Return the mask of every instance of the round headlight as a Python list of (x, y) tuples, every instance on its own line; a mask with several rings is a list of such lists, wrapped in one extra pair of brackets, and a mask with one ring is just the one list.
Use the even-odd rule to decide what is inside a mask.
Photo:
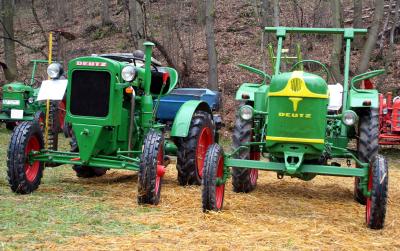
[(34, 102), (34, 98), (33, 97), (29, 97), (28, 99), (28, 103), (31, 104)]
[(248, 105), (246, 105), (242, 106), (239, 110), (239, 116), (244, 120), (248, 120), (252, 119), (253, 115), (253, 109), (252, 107)]
[(136, 72), (135, 67), (132, 66), (132, 65), (129, 65), (125, 66), (122, 70), (122, 74), (121, 72), (122, 77), (125, 81), (130, 82), (134, 80), (136, 76)]
[(358, 118), (357, 114), (353, 111), (351, 110), (347, 110), (349, 111), (345, 111), (342, 118), (343, 123), (347, 126), (352, 126), (357, 122)]
[(58, 63), (52, 63), (48, 66), (47, 71), (47, 73), (50, 78), (53, 79), (60, 77), (63, 72), (62, 73), (62, 68), (60, 64)]

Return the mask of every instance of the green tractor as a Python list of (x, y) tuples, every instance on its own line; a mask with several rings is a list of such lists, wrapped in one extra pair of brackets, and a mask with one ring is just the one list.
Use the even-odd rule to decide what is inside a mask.
[[(221, 210), (223, 205), (225, 184), (232, 174), (233, 191), (247, 193), (255, 189), (259, 170), (274, 171), (280, 179), (286, 176), (294, 177), (307, 181), (312, 179), (317, 175), (325, 175), (349, 177), (355, 177), (354, 188), (354, 197), (357, 202), (366, 205), (366, 223), (369, 228), (380, 229), (384, 227), (388, 190), (388, 165), (384, 157), (378, 154), (378, 138), (379, 134), (378, 113), (378, 90), (360, 88), (362, 82), (384, 73), (383, 70), (370, 71), (353, 77), (350, 82), (349, 75), (351, 43), (356, 34), (366, 34), (368, 30), (348, 28), (341, 29), (266, 27), (265, 32), (276, 32), (277, 41), (276, 60), (272, 77), (262, 71), (247, 66), (243, 67), (259, 75), (264, 79), (261, 84), (245, 83), (237, 90), (236, 99), (242, 103), (238, 109), (232, 138), (233, 152), (225, 154), (219, 144), (212, 144), (208, 149), (203, 170), (202, 203), (204, 211)], [(288, 72), (281, 72), (281, 54), (283, 42), (288, 33), (338, 34), (343, 35), (346, 47), (345, 51), (344, 80), (341, 85), (331, 80), (331, 74), (324, 63), (313, 60), (301, 60), (294, 63)], [(296, 70), (309, 64), (322, 70), (314, 73)], [(355, 149), (351, 149), (351, 139), (357, 142)]]
[[(145, 52), (104, 54), (77, 58), (69, 61), (67, 82), (58, 80), (62, 71), (60, 65), (50, 64), (48, 70), (52, 90), (66, 90), (66, 118), (71, 138), (71, 151), (63, 152), (45, 148), (42, 132), (36, 122), (29, 121), (23, 122), (14, 129), (9, 147), (7, 163), (9, 183), (13, 192), (21, 194), (31, 193), (39, 187), (43, 173), (44, 167), (66, 164), (71, 164), (78, 177), (87, 178), (102, 176), (110, 169), (121, 169), (139, 171), (138, 180), (138, 204), (159, 204), (162, 179), (169, 161), (168, 155), (178, 155), (177, 163), (187, 163), (178, 167), (178, 178), (181, 185), (200, 183), (203, 163), (206, 151), (209, 145), (215, 142), (221, 119), (213, 112), (218, 110), (219, 94), (206, 89), (175, 89), (178, 79), (177, 71), (173, 68), (161, 66), (159, 62), (152, 58), (153, 43), (144, 42)], [(44, 82), (40, 90), (50, 95), (47, 99), (58, 99), (50, 96), (55, 93), (45, 89)], [(169, 138), (165, 137), (168, 132)]]
[[(46, 102), (40, 101), (37, 100), (41, 82), (41, 78), (37, 77), (38, 68), (42, 65), (48, 65), (48, 60), (30, 60), (33, 65), (31, 77), (27, 78), (21, 82), (14, 82), (4, 85), (3, 89), (2, 106), (0, 113), (0, 122), (6, 123), (6, 129), (13, 130), (15, 126), (23, 121), (29, 121), (36, 120), (44, 131), (46, 114)], [(64, 101), (52, 101), (50, 107), (48, 124), (49, 130), (49, 144), (51, 149), (57, 150), (58, 141), (56, 136), (61, 129), (62, 131), (65, 114), (65, 105)]]

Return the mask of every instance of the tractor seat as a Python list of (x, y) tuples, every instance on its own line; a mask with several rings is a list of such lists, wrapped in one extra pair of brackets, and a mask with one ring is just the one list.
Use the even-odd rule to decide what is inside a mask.
[(328, 85), (329, 93), (329, 98), (328, 111), (338, 111), (340, 110), (342, 106), (343, 90), (343, 86), (339, 83), (338, 83), (334, 85)]
[(159, 95), (162, 89), (162, 91), (161, 95), (165, 94), (169, 91), (170, 87), (170, 78), (169, 76), (166, 82), (166, 84), (163, 89), (163, 71), (158, 71), (152, 70), (151, 73), (151, 81), (150, 92), (154, 95)]

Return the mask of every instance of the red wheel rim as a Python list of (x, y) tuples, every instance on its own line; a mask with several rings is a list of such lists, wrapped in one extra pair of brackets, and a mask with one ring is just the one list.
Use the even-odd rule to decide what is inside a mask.
[[(371, 196), (369, 197), (367, 197), (366, 204), (366, 219), (367, 225), (370, 221), (371, 207), (372, 200), (371, 202)], [(372, 167), (370, 167), (369, 172), (368, 189), (369, 192), (371, 192), (372, 188)]]
[(59, 104), (58, 110), (60, 111), (58, 112), (60, 128), (63, 129), (64, 127), (65, 116), (66, 112), (65, 107), (66, 107), (64, 101), (61, 101)]
[(199, 136), (197, 145), (196, 150), (196, 161), (197, 171), (200, 178), (202, 177), (203, 170), (205, 157), (208, 147), (213, 143), (213, 139), (212, 130), (208, 127), (204, 127), (201, 132)]
[[(39, 161), (36, 161), (31, 164), (27, 161), (24, 168), (25, 170), (25, 174), (26, 178), (29, 182), (33, 182), (36, 178), (39, 171), (40, 165)], [(25, 156), (28, 156), (31, 151), (38, 151), (40, 150), (40, 146), (38, 138), (35, 136), (31, 136), (28, 141), (27, 145), (25, 149)]]
[(163, 166), (163, 148), (161, 143), (159, 149), (157, 156), (156, 171), (155, 194), (158, 195), (159, 193), (161, 181), (162, 176), (160, 174), (157, 169), (158, 169), (158, 166)]
[[(221, 184), (223, 185), (216, 186), (215, 197), (216, 201), (216, 205), (218, 209), (220, 209), (222, 208), (225, 186), (225, 184)], [(218, 165), (216, 175), (217, 178), (223, 178), (224, 170), (224, 165), (223, 158), (221, 155), (218, 160)]]
[(43, 116), (39, 116), (39, 118), (38, 122), (41, 129), (43, 130), (44, 128), (45, 123), (44, 120)]
[[(258, 177), (258, 169), (250, 169), (250, 181), (252, 185), (256, 185)], [(250, 155), (250, 159), (253, 160), (260, 160), (260, 152), (251, 152)]]

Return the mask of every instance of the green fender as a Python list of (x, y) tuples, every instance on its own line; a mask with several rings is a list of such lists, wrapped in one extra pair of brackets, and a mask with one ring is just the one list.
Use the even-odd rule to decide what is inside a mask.
[[(375, 108), (379, 108), (379, 94), (377, 90), (376, 90), (370, 89), (372, 90), (364, 90), (360, 91), (356, 90), (350, 90), (349, 101), (349, 103), (350, 109), (359, 108), (366, 108), (370, 107)], [(370, 101), (370, 105), (366, 105), (365, 106), (364, 101)]]
[(188, 135), (189, 130), (193, 115), (197, 110), (202, 110), (208, 112), (212, 115), (212, 112), (209, 106), (206, 102), (198, 100), (192, 100), (185, 102), (180, 108), (175, 117), (170, 136), (173, 137), (187, 137)]
[(261, 85), (260, 84), (250, 83), (245, 83), (241, 85), (236, 93), (236, 95), (235, 99), (241, 101), (245, 99), (242, 98), (242, 94), (247, 94), (249, 97), (250, 98), (244, 100), (248, 101), (254, 101), (254, 93), (258, 90)]

